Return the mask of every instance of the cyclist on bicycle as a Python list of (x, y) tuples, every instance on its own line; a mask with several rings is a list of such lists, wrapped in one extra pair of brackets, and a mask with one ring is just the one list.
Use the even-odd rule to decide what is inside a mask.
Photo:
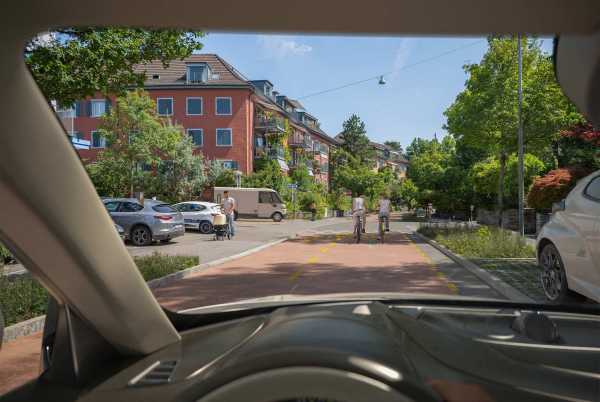
[(385, 231), (388, 232), (390, 231), (389, 226), (389, 222), (391, 206), (391, 203), (385, 192), (382, 192), (380, 196), (379, 203), (379, 220), (385, 222)]
[(359, 193), (358, 196), (352, 199), (352, 217), (353, 227), (356, 227), (359, 219), (361, 220), (362, 226), (362, 232), (365, 232), (365, 214), (366, 210), (365, 207), (365, 203), (361, 193)]

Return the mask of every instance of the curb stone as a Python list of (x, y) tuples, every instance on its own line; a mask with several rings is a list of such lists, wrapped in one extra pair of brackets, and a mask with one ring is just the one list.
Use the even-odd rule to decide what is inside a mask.
[(511, 301), (526, 303), (535, 303), (535, 300), (524, 294), (499, 278), (478, 266), (472, 262), (452, 252), (437, 242), (414, 231), (414, 235), (419, 239), (429, 244), (458, 264), (473, 274), (496, 291)]
[[(295, 234), (256, 247), (231, 256), (226, 257), (185, 269), (147, 282), (150, 289), (154, 289), (162, 287), (210, 267), (217, 265), (258, 252), (262, 250), (295, 238), (300, 234)], [(43, 330), (45, 318), (45, 314), (4, 328), (3, 343), (10, 342), (22, 337), (34, 334)]]

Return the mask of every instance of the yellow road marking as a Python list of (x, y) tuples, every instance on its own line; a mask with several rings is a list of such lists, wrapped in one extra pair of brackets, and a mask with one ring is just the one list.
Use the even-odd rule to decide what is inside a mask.
[(420, 246), (415, 243), (410, 238), (406, 237), (410, 242), (411, 245), (417, 250), (419, 254), (423, 256), (430, 266), (430, 269), (436, 273), (436, 275), (439, 279), (446, 280), (447, 286), (452, 293), (457, 294), (459, 293), (457, 286), (449, 280), (445, 274), (439, 270), (437, 266), (428, 254), (423, 251)]
[[(290, 275), (290, 281), (294, 281), (298, 279), (304, 270), (303, 268), (300, 268), (294, 272)], [(310, 264), (316, 264), (318, 261), (318, 257), (316, 256), (312, 256), (308, 258), (307, 263)]]

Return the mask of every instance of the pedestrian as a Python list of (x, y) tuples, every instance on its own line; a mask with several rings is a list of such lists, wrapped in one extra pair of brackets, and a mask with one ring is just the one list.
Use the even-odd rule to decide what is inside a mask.
[(309, 206), (309, 209), (312, 215), (311, 217), (311, 221), (315, 221), (316, 219), (316, 215), (317, 211), (316, 204), (314, 201), (312, 201)]
[(235, 219), (235, 211), (237, 208), (236, 201), (233, 197), (229, 196), (229, 191), (225, 190), (223, 194), (223, 198), (222, 207), (226, 216), (226, 220), (228, 224), (230, 233), (232, 237), (235, 235), (235, 227), (234, 223)]

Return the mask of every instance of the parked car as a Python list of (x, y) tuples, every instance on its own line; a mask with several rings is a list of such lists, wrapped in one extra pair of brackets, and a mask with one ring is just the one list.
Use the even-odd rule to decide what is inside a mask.
[(184, 218), (185, 228), (199, 230), (201, 233), (206, 234), (212, 233), (213, 229), (213, 214), (220, 212), (220, 205), (215, 203), (196, 201), (190, 201), (188, 202), (182, 202), (171, 206), (180, 212), (181, 212)]
[(119, 225), (115, 223), (114, 226), (122, 240), (125, 240), (126, 236), (125, 237), (125, 232), (122, 226)]
[(237, 203), (237, 208), (235, 212), (235, 218), (242, 217), (265, 218), (270, 218), (277, 222), (283, 220), (287, 214), (286, 206), (277, 191), (267, 188), (248, 188), (226, 187), (214, 187), (214, 202), (221, 204), (223, 197), (223, 193), (227, 190)]
[(537, 247), (538, 261), (543, 270), (541, 276), (542, 284), (547, 298), (554, 302), (564, 302), (580, 294), (600, 303), (600, 170), (580, 180), (566, 198), (553, 206), (553, 213), (549, 221), (541, 230), (538, 236)]
[(143, 206), (136, 198), (108, 198), (102, 200), (105, 206), (115, 223), (119, 225), (124, 229), (125, 237), (131, 241), (135, 246), (146, 246), (157, 240), (163, 242), (167, 242), (176, 237), (181, 236), (185, 234), (183, 215), (168, 204), (157, 200), (145, 200)]
[(426, 213), (425, 209), (421, 208), (417, 208), (415, 212), (416, 217), (419, 218), (424, 218), (426, 217)]

